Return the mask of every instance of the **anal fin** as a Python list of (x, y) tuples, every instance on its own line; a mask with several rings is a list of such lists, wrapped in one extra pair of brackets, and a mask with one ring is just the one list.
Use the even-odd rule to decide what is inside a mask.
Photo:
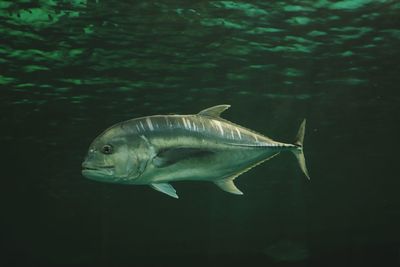
[(234, 183), (234, 179), (258, 165), (274, 157), (280, 153), (278, 152), (266, 158), (236, 173), (227, 178), (215, 181), (214, 183), (220, 188), (224, 191), (234, 194), (241, 195), (243, 195), (243, 192), (238, 189)]
[(224, 191), (228, 192), (229, 193), (240, 195), (243, 195), (243, 192), (238, 189), (231, 178), (227, 178), (229, 179), (225, 179), (213, 182)]

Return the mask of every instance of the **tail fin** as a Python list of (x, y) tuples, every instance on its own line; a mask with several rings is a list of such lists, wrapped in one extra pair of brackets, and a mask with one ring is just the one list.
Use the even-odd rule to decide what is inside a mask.
[(305, 132), (306, 120), (304, 119), (300, 126), (294, 143), (298, 148), (292, 151), (296, 158), (297, 158), (300, 168), (307, 178), (310, 179), (306, 165), (305, 159), (303, 151), (303, 143)]

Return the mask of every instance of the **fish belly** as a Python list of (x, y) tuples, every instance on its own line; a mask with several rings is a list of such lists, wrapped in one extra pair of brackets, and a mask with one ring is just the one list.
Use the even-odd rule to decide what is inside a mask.
[(275, 151), (264, 148), (242, 148), (240, 149), (234, 149), (218, 151), (206, 157), (184, 160), (175, 164), (162, 168), (158, 168), (154, 166), (148, 167), (152, 168), (146, 180), (149, 183), (156, 183), (174, 181), (192, 180), (203, 181), (215, 181), (227, 178), (234, 175), (255, 164), (277, 153)]

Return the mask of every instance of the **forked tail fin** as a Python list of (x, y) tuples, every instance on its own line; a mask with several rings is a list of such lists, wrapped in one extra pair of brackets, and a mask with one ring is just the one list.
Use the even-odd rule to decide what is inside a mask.
[(299, 164), (300, 168), (307, 178), (310, 179), (306, 165), (305, 159), (303, 151), (303, 143), (305, 132), (306, 120), (304, 119), (300, 126), (294, 143), (297, 147), (297, 149), (292, 150), (293, 153), (297, 159), (297, 160)]

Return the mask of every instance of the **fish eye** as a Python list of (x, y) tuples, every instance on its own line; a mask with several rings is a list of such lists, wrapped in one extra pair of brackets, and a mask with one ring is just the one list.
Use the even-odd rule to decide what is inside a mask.
[(112, 154), (113, 152), (113, 148), (112, 146), (107, 144), (108, 145), (105, 145), (103, 146), (101, 151), (102, 151), (103, 154)]

